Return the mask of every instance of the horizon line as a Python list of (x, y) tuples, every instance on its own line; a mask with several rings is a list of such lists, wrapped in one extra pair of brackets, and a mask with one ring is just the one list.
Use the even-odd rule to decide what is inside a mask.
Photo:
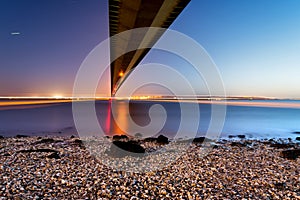
[(182, 95), (178, 96), (164, 95), (138, 95), (136, 96), (130, 96), (132, 97), (124, 96), (120, 97), (100, 96), (83, 96), (77, 97), (67, 96), (69, 97), (61, 96), (0, 96), (0, 100), (6, 99), (10, 100), (19, 99), (37, 99), (35, 100), (42, 99), (63, 100), (73, 100), (94, 99), (124, 99), (137, 100), (158, 99), (179, 99), (185, 100), (183, 99), (189, 100), (187, 99), (194, 100), (200, 99), (215, 100), (220, 100), (229, 99), (227, 100), (233, 99), (231, 100), (238, 99), (260, 100), (300, 100), (300, 98), (281, 97), (277, 97), (255, 96), (223, 96), (213, 95), (215, 96), (209, 95), (195, 95), (197, 96), (189, 95)]

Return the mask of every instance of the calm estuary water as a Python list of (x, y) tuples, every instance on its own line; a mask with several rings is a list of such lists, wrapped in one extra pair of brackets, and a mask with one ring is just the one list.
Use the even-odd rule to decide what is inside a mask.
[[(221, 137), (227, 137), (228, 135), (243, 134), (250, 138), (290, 138), (294, 139), (299, 135), (292, 133), (295, 131), (300, 131), (300, 109), (299, 107), (300, 101), (231, 101), (227, 107), (225, 122), (221, 133)], [(29, 105), (7, 106), (0, 106), (0, 135), (5, 136), (12, 136), (17, 134), (40, 135), (67, 135), (76, 134), (72, 111), (72, 103), (57, 103), (53, 104)], [(152, 105), (157, 104), (163, 106), (167, 114), (166, 122), (155, 135), (163, 134), (171, 137), (175, 136), (180, 124), (181, 116), (180, 104), (176, 102), (135, 101), (130, 103), (130, 114), (134, 122), (141, 126), (146, 126), (150, 121), (149, 110)], [(110, 104), (108, 101), (97, 101), (95, 105), (99, 123), (106, 135), (123, 134), (129, 130), (124, 130), (128, 124), (129, 117), (126, 113), (126, 101), (119, 101), (113, 104), (116, 112), (115, 119), (112, 115)], [(192, 114), (196, 110), (185, 110), (188, 113), (184, 131), (186, 136), (193, 135), (189, 129), (189, 123), (198, 123), (197, 136), (205, 135), (211, 120), (211, 104), (205, 103), (197, 103), (193, 102), (193, 104), (199, 107), (200, 119), (194, 118)], [(153, 117), (159, 121), (164, 119), (162, 112), (154, 109)], [(81, 114), (84, 118), (87, 130), (89, 127), (90, 120), (88, 113), (82, 112)], [(117, 121), (122, 124), (123, 130), (115, 123)], [(98, 135), (91, 129), (91, 134)], [(129, 132), (132, 136), (137, 133)], [(141, 132), (145, 136), (152, 136)], [(192, 104), (190, 102), (182, 104)], [(220, 118), (216, 121), (222, 121)]]

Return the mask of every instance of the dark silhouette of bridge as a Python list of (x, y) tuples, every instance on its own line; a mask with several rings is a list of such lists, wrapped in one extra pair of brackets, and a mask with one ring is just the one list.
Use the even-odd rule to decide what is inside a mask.
[[(147, 27), (153, 27), (168, 28), (191, 0), (109, 0), (109, 26), (110, 36), (113, 36), (124, 31), (136, 28)], [(111, 92), (113, 96), (129, 74), (131, 70), (137, 66), (145, 56), (149, 52), (150, 48), (146, 49), (140, 49), (129, 52), (119, 57), (111, 63)], [(119, 38), (111, 41), (110, 50), (111, 59), (112, 58), (133, 43), (136, 46), (142, 42), (146, 42), (152, 46), (156, 43), (163, 33), (163, 31), (159, 31), (154, 34), (127, 35), (127, 38)]]

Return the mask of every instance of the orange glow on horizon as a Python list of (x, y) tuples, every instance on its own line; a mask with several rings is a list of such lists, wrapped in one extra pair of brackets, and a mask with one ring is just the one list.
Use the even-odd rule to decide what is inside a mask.
[(72, 102), (72, 100), (67, 100), (67, 99), (65, 100), (47, 100), (31, 101), (22, 101), (18, 102), (20, 101), (6, 102), (0, 102), (0, 107), (3, 106), (9, 106), (26, 105), (31, 105), (46, 104), (57, 103), (61, 103)]
[(62, 99), (65, 98), (61, 95), (53, 95), (52, 97), (56, 99)]

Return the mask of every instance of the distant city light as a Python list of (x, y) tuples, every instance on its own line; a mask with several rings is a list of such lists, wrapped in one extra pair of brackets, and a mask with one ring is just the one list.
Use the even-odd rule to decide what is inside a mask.
[(120, 76), (118, 77), (123, 77), (124, 76), (124, 72), (122, 71), (120, 71), (118, 75)]
[(65, 98), (61, 95), (53, 95), (52, 97), (56, 99), (60, 99)]

